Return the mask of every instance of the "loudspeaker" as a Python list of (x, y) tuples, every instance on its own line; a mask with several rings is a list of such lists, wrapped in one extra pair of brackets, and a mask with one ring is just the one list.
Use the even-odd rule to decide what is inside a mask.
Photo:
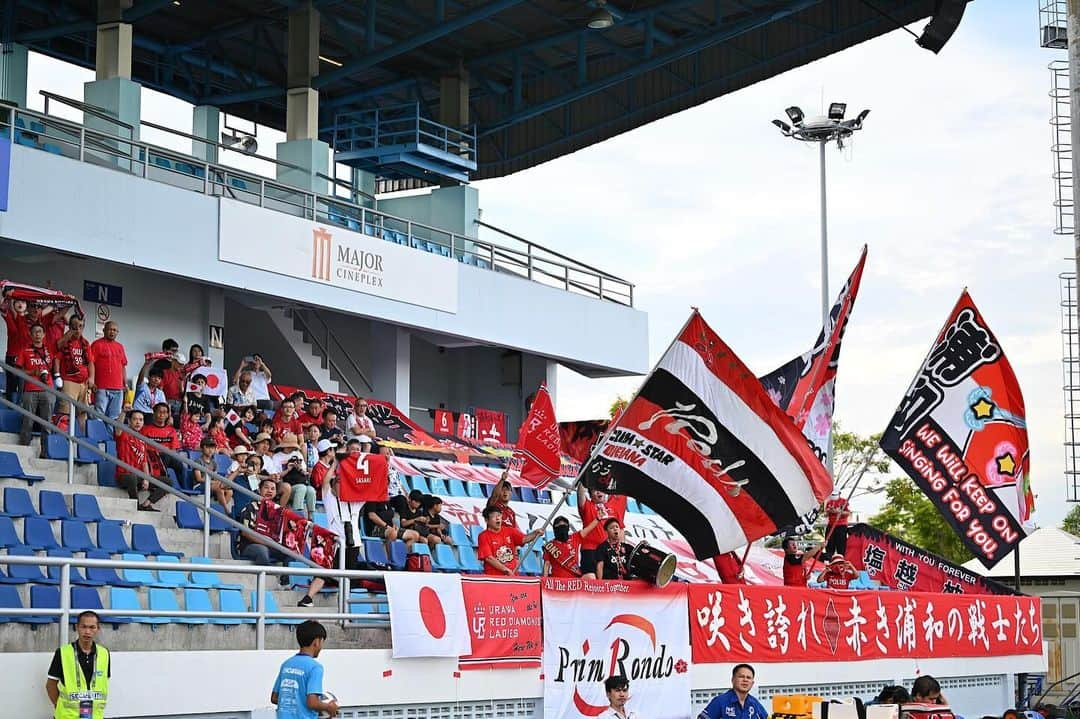
[(923, 33), (916, 41), (918, 45), (936, 54), (943, 48), (958, 27), (967, 5), (967, 0), (938, 0), (935, 10), (930, 21), (924, 29)]

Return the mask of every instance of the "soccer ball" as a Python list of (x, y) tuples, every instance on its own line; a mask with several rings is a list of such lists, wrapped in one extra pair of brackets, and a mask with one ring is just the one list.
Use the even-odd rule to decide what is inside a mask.
[[(337, 700), (336, 696), (332, 693), (328, 691), (324, 691), (320, 696), (320, 700), (323, 702), (336, 702)], [(329, 714), (324, 711), (320, 711), (318, 715), (319, 719), (329, 719)]]

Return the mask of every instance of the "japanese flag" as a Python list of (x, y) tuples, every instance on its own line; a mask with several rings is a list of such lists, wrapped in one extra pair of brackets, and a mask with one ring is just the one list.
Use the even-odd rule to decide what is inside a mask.
[(227, 375), (222, 368), (202, 367), (195, 371), (189, 379), (187, 391), (192, 392), (198, 390), (193, 380), (196, 375), (203, 375), (207, 381), (202, 393), (208, 396), (221, 397), (225, 395), (228, 387)]
[(234, 410), (235, 409), (230, 409), (225, 415), (226, 420), (230, 426), (234, 426), (238, 424), (241, 420), (241, 415)]
[(393, 658), (418, 657), (460, 657), (471, 653), (471, 644), (465, 611), (460, 574), (410, 573), (395, 572), (386, 574), (386, 586), (391, 618), (392, 654)]

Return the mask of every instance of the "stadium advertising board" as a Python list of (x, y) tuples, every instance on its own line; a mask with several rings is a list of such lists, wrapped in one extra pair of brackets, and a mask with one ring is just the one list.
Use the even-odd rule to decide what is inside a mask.
[(544, 625), (544, 719), (585, 719), (597, 716), (609, 706), (603, 681), (611, 675), (624, 675), (630, 680), (631, 696), (626, 706), (640, 717), (655, 719), (682, 719), (691, 715), (690, 649), (686, 608), (687, 584), (673, 583), (662, 589), (635, 582), (546, 578), (543, 582), (542, 600)]
[(454, 260), (339, 227), (272, 212), (242, 202), (221, 198), (219, 217), (219, 260), (290, 277), (456, 314), (458, 305), (458, 263)]
[(695, 663), (856, 661), (874, 659), (1009, 656), (1042, 653), (1041, 605), (1038, 597), (1016, 596), (933, 594), (901, 592), (840, 591), (709, 584), (689, 584), (690, 629)]

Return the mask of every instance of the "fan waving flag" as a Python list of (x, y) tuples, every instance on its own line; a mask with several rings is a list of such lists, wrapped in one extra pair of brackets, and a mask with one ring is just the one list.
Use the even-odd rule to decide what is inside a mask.
[(1029, 482), (1029, 450), (1023, 397), (1015, 375), (1001, 347), (965, 289), (880, 440), (881, 446), (930, 498), (967, 547), (989, 569), (1026, 536), (1035, 504)]
[(514, 452), (522, 457), (520, 472), (521, 479), (533, 487), (539, 489), (547, 485), (551, 480), (560, 475), (561, 467), (561, 445), (559, 427), (556, 421), (553, 405), (545, 383), (541, 384), (526, 419), (519, 432), (519, 439)]
[(666, 519), (685, 537), (699, 560), (736, 549), (794, 522), (821, 502), (832, 488), (831, 478), (792, 420), (772, 401), (761, 383), (694, 310), (688, 322), (603, 440), (582, 472), (588, 485), (638, 498)]
[(349, 455), (340, 461), (337, 472), (340, 500), (348, 502), (386, 502), (389, 494), (387, 457), (377, 454)]

